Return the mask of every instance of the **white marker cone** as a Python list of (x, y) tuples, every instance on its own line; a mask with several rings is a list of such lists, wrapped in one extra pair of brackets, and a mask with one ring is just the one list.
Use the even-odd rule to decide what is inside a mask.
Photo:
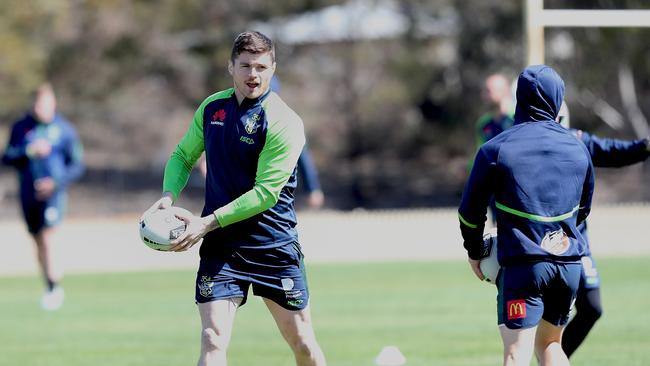
[(380, 352), (378, 356), (375, 359), (375, 364), (378, 366), (400, 366), (406, 364), (406, 359), (399, 349), (395, 346), (385, 346)]

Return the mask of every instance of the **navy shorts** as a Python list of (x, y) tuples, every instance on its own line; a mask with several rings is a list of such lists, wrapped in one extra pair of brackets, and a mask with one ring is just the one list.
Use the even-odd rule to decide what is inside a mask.
[(58, 225), (62, 221), (65, 211), (66, 194), (62, 193), (56, 193), (46, 201), (23, 202), (22, 205), (23, 216), (27, 225), (28, 231), (32, 234), (36, 234), (44, 228)]
[(510, 329), (516, 329), (527, 328), (535, 326), (543, 319), (556, 326), (563, 326), (568, 322), (570, 309), (575, 300), (580, 280), (581, 266), (580, 262), (563, 263), (543, 262), (536, 262), (502, 267), (499, 273), (497, 281), (498, 293), (497, 301), (498, 325), (504, 325)]
[(246, 302), (249, 287), (252, 287), (254, 295), (263, 297), (271, 300), (288, 310), (296, 311), (304, 309), (308, 305), (309, 295), (302, 252), (300, 246), (296, 241), (280, 247), (268, 249), (247, 249), (225, 248), (209, 258), (201, 258), (196, 280), (196, 288), (195, 299), (197, 303), (204, 303), (221, 299), (238, 298), (243, 298), (241, 305)]
[(600, 288), (600, 279), (595, 262), (591, 256), (585, 256), (581, 258), (581, 262), (582, 266), (580, 284), (579, 288), (588, 290)]

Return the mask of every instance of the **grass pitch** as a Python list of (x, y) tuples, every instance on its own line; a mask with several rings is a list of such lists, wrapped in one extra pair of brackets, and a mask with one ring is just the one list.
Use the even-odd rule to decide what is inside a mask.
[[(465, 261), (370, 264), (308, 264), (313, 314), (318, 337), (331, 366), (373, 366), (373, 360), (383, 346), (396, 345), (406, 355), (408, 365), (496, 365), (501, 363), (501, 345), (495, 319), (496, 288), (475, 279)], [(70, 275), (65, 280), (66, 304), (60, 311), (52, 313), (43, 312), (38, 305), (42, 283), (35, 277), (0, 277), (0, 365), (62, 366), (91, 365), (190, 365), (196, 362), (199, 343), (199, 319), (193, 300), (194, 273), (190, 271)], [(650, 365), (650, 312), (646, 311), (650, 303), (650, 257), (631, 259), (602, 259), (598, 263), (601, 274), (605, 314), (573, 359), (575, 365)], [(259, 299), (252, 297), (239, 312), (229, 353), (230, 366), (294, 366), (292, 355), (276, 329), (272, 319)]]

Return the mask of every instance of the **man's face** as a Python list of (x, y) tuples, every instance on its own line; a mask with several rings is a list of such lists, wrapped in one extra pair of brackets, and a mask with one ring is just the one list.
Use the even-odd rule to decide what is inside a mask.
[(491, 107), (493, 106), (498, 107), (505, 98), (509, 98), (509, 86), (507, 80), (501, 77), (497, 76), (490, 76), (485, 82), (484, 87), (482, 91), (482, 96), (484, 101)]
[(254, 99), (264, 94), (269, 88), (270, 82), (275, 70), (275, 65), (270, 52), (255, 54), (247, 52), (243, 52), (234, 61), (229, 63), (229, 71), (233, 77), (235, 90), (241, 102), (245, 98)]
[(34, 103), (34, 112), (36, 117), (40, 122), (45, 123), (49, 123), (53, 121), (56, 111), (56, 99), (53, 92), (47, 90), (39, 92)]

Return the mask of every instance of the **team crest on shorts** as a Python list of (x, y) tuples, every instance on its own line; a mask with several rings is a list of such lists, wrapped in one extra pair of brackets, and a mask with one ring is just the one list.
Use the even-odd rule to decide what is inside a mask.
[(287, 304), (294, 306), (300, 306), (304, 302), (303, 297), (303, 291), (294, 289), (296, 283), (290, 278), (282, 278), (281, 281), (282, 287), (285, 292), (285, 295), (287, 299)]
[(212, 295), (213, 291), (214, 282), (212, 280), (209, 276), (202, 276), (198, 284), (199, 290), (200, 295), (204, 297), (209, 297)]
[(45, 219), (48, 224), (51, 224), (55, 222), (59, 219), (60, 214), (58, 209), (56, 208), (58, 207), (51, 206), (47, 207), (44, 213)]
[(521, 319), (526, 317), (526, 303), (523, 299), (521, 300), (514, 300), (508, 301), (506, 305), (507, 307), (507, 320)]
[(289, 278), (282, 278), (281, 281), (283, 289), (283, 290), (288, 291), (293, 289), (295, 284), (293, 280)]

